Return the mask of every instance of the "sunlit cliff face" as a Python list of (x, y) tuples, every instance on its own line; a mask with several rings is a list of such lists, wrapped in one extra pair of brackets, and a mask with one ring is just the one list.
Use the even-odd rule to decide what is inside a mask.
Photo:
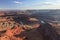
[(0, 31), (8, 29), (8, 28), (12, 28), (15, 22), (12, 20), (7, 19), (7, 17), (0, 17)]
[[(23, 31), (34, 29), (39, 27), (40, 25), (37, 19), (33, 18), (29, 18), (27, 22), (30, 24), (27, 24), (23, 24), (23, 25), (16, 22), (12, 19), (8, 19), (7, 17), (3, 17), (1, 18), (0, 19), (1, 19), (0, 22), (0, 31), (4, 31), (5, 29), (6, 32), (0, 34), (0, 40), (24, 40), (26, 38), (27, 34), (28, 33)], [(18, 35), (18, 37), (15, 36)], [(33, 23), (31, 24), (29, 23)], [(20, 21), (19, 20), (19, 22), (20, 22)], [(22, 33), (23, 32), (25, 33)], [(20, 35), (21, 35), (21, 36), (20, 37)]]
[[(8, 19), (4, 17), (5, 18), (1, 18), (0, 23), (0, 31), (7, 31), (5, 32), (0, 34), (0, 40), (23, 40), (24, 38), (25, 37), (21, 38), (21, 37), (16, 38), (14, 35), (18, 35), (25, 30), (22, 29), (22, 26), (17, 23), (16, 22), (12, 20), (8, 20)], [(12, 29), (11, 30), (11, 28), (12, 28)]]
[(14, 35), (20, 35), (20, 33), (24, 31), (22, 28), (16, 25), (13, 29), (7, 29), (5, 33), (2, 34), (4, 35), (1, 35), (0, 39), (3, 40), (22, 40), (26, 37), (25, 36), (21, 38), (22, 37), (17, 37)]

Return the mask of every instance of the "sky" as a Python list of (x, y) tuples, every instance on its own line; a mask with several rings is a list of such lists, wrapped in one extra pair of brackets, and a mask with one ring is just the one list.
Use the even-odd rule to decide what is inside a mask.
[(0, 0), (0, 10), (9, 9), (17, 9), (21, 10), (34, 9), (60, 9), (60, 0)]

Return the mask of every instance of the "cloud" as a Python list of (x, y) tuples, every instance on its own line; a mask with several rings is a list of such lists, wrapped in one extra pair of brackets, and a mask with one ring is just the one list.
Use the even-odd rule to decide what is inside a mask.
[(60, 3), (50, 2), (51, 1), (48, 2), (47, 0), (46, 2), (38, 3), (36, 3), (31, 6), (26, 6), (25, 8), (25, 5), (23, 9), (60, 9)]
[[(31, 5), (27, 3), (28, 4), (24, 4), (24, 8), (22, 5), (21, 9), (60, 9), (60, 0), (47, 0), (43, 2), (36, 2), (31, 4)], [(13, 2), (17, 4), (22, 4), (22, 2), (16, 1)], [(19, 5), (19, 7), (20, 7), (20, 6)]]
[(16, 1), (12, 1), (17, 4), (22, 4), (22, 2)]
[(41, 3), (39, 7), (38, 5), (38, 8), (43, 9), (60, 9), (60, 3), (54, 2), (52, 2), (48, 1), (50, 2), (47, 1), (42, 3)]
[(38, 3), (34, 4), (39, 6), (40, 5), (41, 6), (46, 6), (46, 5), (50, 6), (48, 5), (53, 6), (60, 6), (60, 2), (55, 2), (47, 1), (40, 3)]

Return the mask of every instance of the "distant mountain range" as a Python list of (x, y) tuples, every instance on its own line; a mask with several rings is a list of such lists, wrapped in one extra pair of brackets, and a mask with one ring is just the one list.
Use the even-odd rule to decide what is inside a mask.
[(34, 17), (40, 19), (38, 20), (42, 19), (47, 21), (50, 22), (54, 21), (55, 23), (55, 21), (58, 22), (60, 21), (60, 10), (58, 9), (56, 10), (12, 10), (0, 11), (0, 16), (5, 15), (16, 15), (23, 14), (30, 15), (30, 17)]
[(26, 10), (29, 11), (31, 14), (32, 12), (32, 17), (36, 17), (36, 18), (45, 20), (49, 22), (59, 22), (60, 20), (60, 10)]

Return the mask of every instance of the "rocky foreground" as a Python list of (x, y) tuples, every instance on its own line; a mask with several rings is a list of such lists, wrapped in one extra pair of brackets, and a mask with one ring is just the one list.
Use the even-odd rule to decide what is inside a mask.
[[(16, 17), (15, 18), (13, 17), (13, 18), (11, 17), (12, 18), (2, 17), (2, 18), (0, 18), (0, 40), (60, 40), (60, 34), (58, 34), (60, 31), (56, 31), (59, 30), (57, 27), (57, 26), (54, 26), (54, 24), (51, 23), (44, 22), (42, 21), (42, 23), (38, 19), (35, 19), (35, 18), (26, 17), (25, 16), (20, 19), (19, 17)], [(56, 30), (56, 28), (58, 29)], [(6, 18), (4, 19), (4, 18)], [(12, 19), (10, 20), (10, 19)], [(5, 21), (4, 21), (5, 20)]]
[[(60, 40), (60, 34), (59, 35), (55, 28), (50, 24), (45, 22), (45, 23), (39, 23), (39, 22), (37, 22), (38, 20), (34, 22), (33, 26), (32, 23), (31, 24), (32, 26), (29, 25), (28, 26), (29, 22), (33, 22), (34, 20), (30, 19), (31, 21), (28, 21), (27, 25), (26, 24), (24, 25), (22, 24), (22, 25), (20, 24), (19, 25), (16, 25), (13, 27), (12, 28), (8, 28), (6, 30), (3, 31), (0, 31), (0, 40)], [(35, 20), (36, 20), (36, 19)], [(60, 31), (59, 32), (60, 32)]]

